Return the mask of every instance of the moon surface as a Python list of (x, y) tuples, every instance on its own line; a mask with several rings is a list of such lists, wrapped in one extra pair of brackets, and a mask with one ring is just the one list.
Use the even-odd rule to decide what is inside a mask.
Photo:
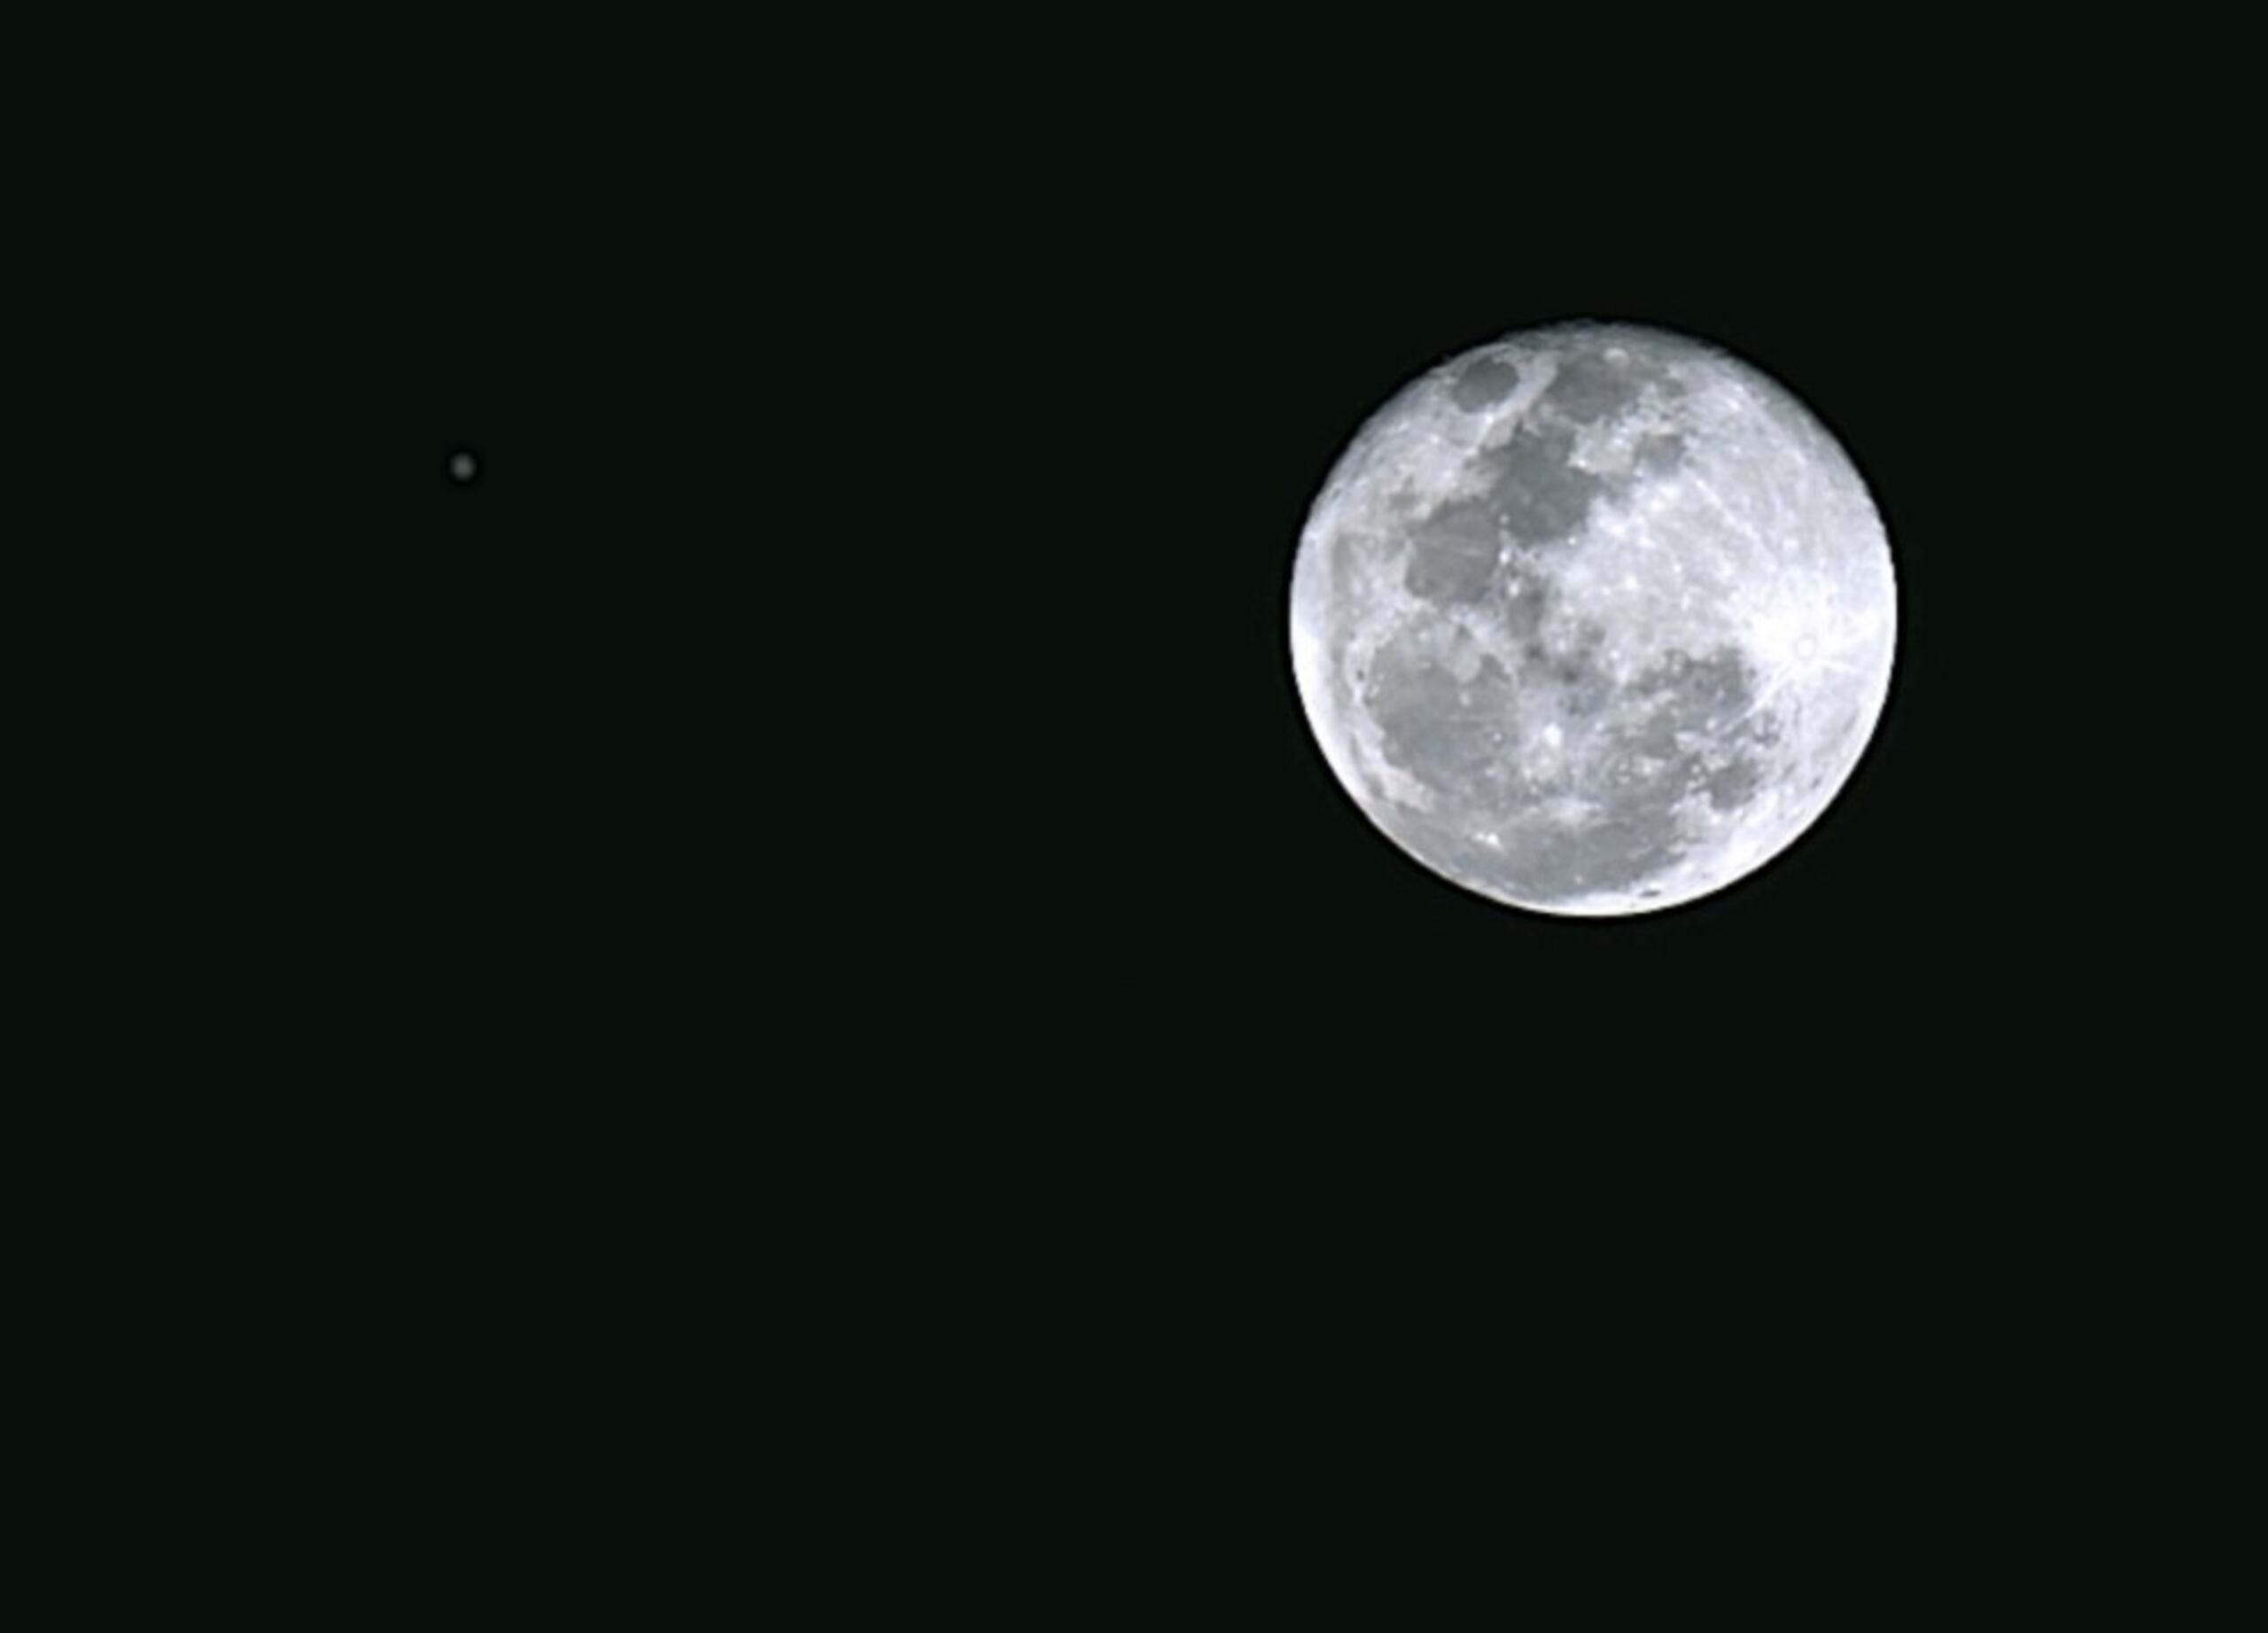
[(1584, 323), (1524, 331), (1454, 358), (1409, 385), (1363, 425), (1316, 499), (1294, 559), (1291, 612), (1293, 670), (1306, 717), (1335, 776), (1378, 828), (1427, 869), (1494, 900), (1552, 914), (1603, 917), (1667, 908), (1724, 889), (1779, 855), (1822, 814), (1855, 767), (1886, 702), (1896, 635), (1896, 592), (1886, 533), (1860, 474), (1833, 437), (1785, 387), (1716, 346), (1649, 327)]

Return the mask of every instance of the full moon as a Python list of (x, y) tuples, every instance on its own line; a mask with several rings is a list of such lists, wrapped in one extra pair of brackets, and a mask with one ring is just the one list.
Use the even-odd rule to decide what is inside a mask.
[(1879, 719), (1888, 692), (1896, 634), (1896, 592), (1885, 530), (1858, 470), (1831, 435), (1785, 387), (1713, 345), (1647, 327), (1582, 323), (1523, 331), (1451, 359), (1405, 387), (1363, 425), (1316, 499), (1294, 558), (1291, 603), (1292, 663), (1306, 717), (1335, 776), (1379, 830), (1432, 872), (1495, 901), (1551, 914), (1604, 917), (1668, 908), (1727, 888), (1775, 859), (1820, 818), (1851, 774)]

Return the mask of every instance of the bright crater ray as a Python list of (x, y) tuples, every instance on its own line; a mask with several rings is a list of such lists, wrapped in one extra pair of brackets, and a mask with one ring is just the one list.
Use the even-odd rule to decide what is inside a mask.
[(1853, 770), (1885, 704), (1895, 640), (1895, 587), (1884, 529), (1857, 471), (1830, 435), (1783, 386), (1722, 351), (1684, 337), (1639, 327), (1583, 323), (1526, 331), (1456, 358), (1407, 386), (1363, 426), (1316, 500), (1295, 559), (1292, 602), (1293, 670), (1308, 719), (1336, 776), (1376, 826), (1427, 868), (1493, 899), (1557, 914), (1609, 916), (1667, 907), (1723, 889), (1779, 854), (1818, 818)]

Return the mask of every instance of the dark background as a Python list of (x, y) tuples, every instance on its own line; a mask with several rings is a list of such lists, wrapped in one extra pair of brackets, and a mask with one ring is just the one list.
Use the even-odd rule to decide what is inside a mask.
[[(1084, 80), (984, 108), (956, 103), (880, 146), (763, 150), (780, 173), (734, 199), (729, 254), (548, 263), (501, 354), (452, 341), (425, 462), (435, 514), (472, 519), (469, 548), (596, 563), (573, 592), (605, 632), (647, 607), (630, 696), (670, 707), (659, 653), (721, 625), (719, 683), (701, 714), (730, 770), (699, 805), (668, 754), (609, 798), (646, 802), (599, 852), (634, 874), (649, 832), (682, 892), (638, 911), (641, 973), (701, 968), (750, 1094), (695, 1114), (712, 1151), (761, 1153), (773, 1264), (844, 1322), (837, 1364), (887, 1397), (905, 1344), (933, 1389), (1078, 1389), (1120, 1369), (1181, 1378), (1215, 1423), (1229, 1388), (1293, 1467), (1362, 1456), (1315, 1419), (1458, 1435), (1506, 1377), (1552, 1422), (1738, 1461), (1742, 1412), (1780, 1424), (1800, 1468), (1805, 1412), (1829, 1412), (1869, 1458), (1990, 1405), (2028, 1446), (2053, 1441), (2072, 1312), (2128, 1298), (2165, 1320), (2196, 1290), (2136, 1233), (2196, 1241), (2224, 1228), (2228, 1194), (2202, 1178), (2233, 1084), (2189, 1018), (2218, 1001), (2164, 855), (2163, 790), (2123, 745), (2167, 742), (2130, 570), (2138, 541), (2180, 535), (2155, 480), (2189, 370), (2134, 315), (2200, 286), (2184, 199), (2154, 191), (2118, 130), (1979, 97), (1957, 121), (1756, 81), (1739, 93), (1668, 80), (1558, 97), (1503, 122), (1424, 79), (1412, 101), (1182, 97), (1086, 105)], [(1846, 790), (1809, 834), (1755, 876), (1683, 909), (1602, 923), (1521, 914), (1454, 889), (1398, 853), (1336, 788), (1301, 719), (1285, 649), (1289, 568), (1308, 505), (1360, 422), (1422, 369), (1511, 329), (1580, 315), (1666, 325), (1726, 346), (1787, 384), (1844, 441), (1882, 509), (1901, 595), (1898, 670), (1878, 734)], [(442, 444), (463, 436), (485, 458), (481, 485), (449, 487)], [(656, 298), (685, 261), (718, 278), (705, 300)], [(1002, 1361), (998, 1339), (1052, 1334), (1030, 1366)], [(586, 351), (572, 315), (593, 309), (619, 350)], [(2132, 323), (2131, 348), (2073, 343)], [(665, 813), (707, 813), (695, 846)]]
[[(610, 867), (658, 828), (760, 834), (704, 885), (745, 922), (774, 922), (798, 971), (872, 983), (946, 1037), (1022, 1059), (1071, 1060), (1096, 1036), (1270, 1077), (1391, 1082), (1479, 1112), (1505, 1081), (1587, 1081), (1605, 1070), (1674, 1116), (1699, 1071), (1789, 1105), (1937, 1079), (1936, 1060), (2026, 1083), (2102, 1058), (2071, 1020), (2109, 981), (2155, 994), (2185, 910), (2150, 871), (2164, 813), (2115, 744), (2177, 730), (2148, 689), (2166, 673), (2125, 561), (2188, 527), (2156, 473), (2196, 426), (2195, 358), (2157, 340), (2151, 314), (2210, 297), (2221, 260), (2180, 161), (2187, 139), (2093, 106), (2085, 74), (2039, 66), (2012, 92), (1982, 45), (1921, 76), (1636, 65), (1626, 81), (1540, 72), (1503, 111), (1441, 67), (1321, 81), (1197, 61), (1153, 95), (1129, 64), (1023, 77), (998, 97), (943, 100), (871, 87), (781, 124), (690, 95), (687, 126), (565, 121), (566, 145), (481, 126), (401, 208), (399, 253), (361, 336), (373, 390), (351, 474), (416, 572), (387, 574), (400, 623), (433, 639), (428, 712), (513, 822), (611, 823)], [(1308, 504), (1361, 421), (1418, 371), (1496, 334), (1573, 316), (1653, 323), (1724, 346), (1786, 383), (1845, 442), (1885, 518), (1901, 595), (1899, 660), (1883, 723), (1851, 783), (1814, 828), (1758, 875), (1682, 909), (1600, 923), (1527, 914), (1458, 891), (1400, 855), (1335, 787), (1300, 717), (1285, 644), (1289, 567)], [(561, 727), (523, 759), (480, 750), (506, 716)], [(445, 472), (460, 445), (483, 462), (470, 486)]]
[[(260, 233), (239, 241), (198, 170), (179, 235), (151, 235), (194, 368), (136, 358), (172, 464), (163, 528), (106, 533), (100, 628), (123, 601), (151, 653), (89, 757), (126, 772), (105, 842), (123, 906), (84, 915), (98, 958), (147, 982), (102, 986), (75, 1047), (158, 1054), (144, 1105), (96, 1105), (79, 1209), (108, 1222), (138, 1356), (198, 1355), (162, 1420), (235, 1432), (210, 1399), (293, 1386), (364, 1438), (353, 1460), (423, 1505), (470, 1459), (605, 1512), (625, 1467), (742, 1432), (824, 1447), (790, 1505), (858, 1529), (879, 1506), (959, 1513), (990, 1482), (1051, 1497), (1103, 1474), (1173, 1514), (1223, 1492), (1234, 1538), (1285, 1489), (1353, 1521), (1437, 1494), (1486, 1538), (1564, 1528), (1600, 1553), (1758, 1486), (1772, 1558), (1833, 1543), (1841, 1486), (1934, 1516), (1969, 1491), (1996, 1546), (2024, 1474), (2092, 1494), (2120, 1453), (2213, 1441), (2179, 1419), (2236, 1309), (2211, 1250), (2240, 1230), (2245, 964), (2215, 822), (2249, 813), (2210, 700), (2243, 697), (2196, 626), (2222, 593), (2246, 454), (2207, 447), (2245, 352), (2218, 133), (2186, 128), (2190, 78), (2054, 41), (1776, 37), (1707, 55), (1656, 37), (1488, 43), (1370, 21), (1332, 65), (1207, 38), (972, 39), (956, 19), (951, 53), (895, 35), (818, 55), (785, 41), (646, 76), (610, 38), (582, 73), (451, 35), (462, 95), (386, 89), (351, 154), (284, 121), (247, 146), (313, 161), (255, 191)], [(1336, 788), (1301, 719), (1285, 649), (1290, 564), (1309, 503), (1360, 422), (1422, 369), (1512, 329), (1577, 315), (1664, 324), (1724, 346), (1783, 380), (1844, 439), (1884, 515), (1901, 593), (1899, 667), (1878, 736), (1837, 804), (1762, 873), (1684, 909), (1607, 923), (1526, 915), (1455, 890), (1399, 854)], [(302, 1462), (338, 1462), (295, 1421), (279, 1436)]]

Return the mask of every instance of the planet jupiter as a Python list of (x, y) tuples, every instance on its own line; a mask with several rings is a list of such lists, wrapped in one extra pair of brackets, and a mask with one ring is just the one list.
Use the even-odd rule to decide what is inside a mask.
[(1896, 633), (1896, 595), (1888, 539), (1863, 480), (1833, 436), (1787, 388), (1716, 346), (1651, 328), (1586, 322), (1524, 331), (1452, 359), (1408, 385), (1363, 425), (1315, 500), (1295, 556), (1291, 598), (1292, 663), (1306, 718), (1337, 780), (1379, 832), (1427, 870), (1492, 900), (1547, 914), (1606, 917), (1668, 908), (1725, 889), (1765, 867), (1821, 819), (1858, 764), (1887, 700)]

